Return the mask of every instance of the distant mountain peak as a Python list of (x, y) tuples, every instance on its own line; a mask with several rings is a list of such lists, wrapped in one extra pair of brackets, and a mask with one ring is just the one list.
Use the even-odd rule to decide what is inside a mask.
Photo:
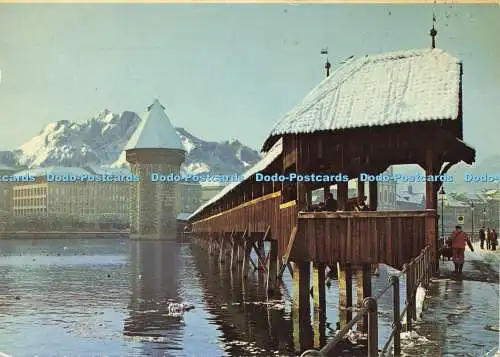
[[(84, 167), (90, 165), (99, 165), (115, 167), (126, 166), (124, 147), (136, 130), (141, 120), (137, 114), (131, 111), (124, 111), (121, 115), (114, 113), (108, 109), (104, 109), (95, 116), (81, 123), (77, 123), (66, 120), (50, 123), (43, 128), (37, 135), (27, 141), (17, 149), (3, 154), (0, 158), (0, 163), (25, 166), (31, 168), (53, 166), (71, 166)], [(248, 167), (254, 165), (260, 158), (259, 153), (235, 139), (219, 142), (205, 141), (193, 135), (183, 128), (175, 128), (187, 153), (187, 158), (180, 170), (185, 173), (239, 174), (244, 172)]]

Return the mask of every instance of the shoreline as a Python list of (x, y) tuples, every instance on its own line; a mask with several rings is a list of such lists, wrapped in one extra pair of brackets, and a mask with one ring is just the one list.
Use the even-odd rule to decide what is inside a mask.
[(14, 240), (19, 239), (23, 240), (36, 239), (82, 239), (86, 238), (93, 239), (99, 239), (120, 238), (129, 239), (131, 234), (127, 231), (93, 231), (89, 232), (81, 231), (46, 231), (42, 232), (38, 231), (18, 231), (16, 232), (0, 232), (0, 240)]

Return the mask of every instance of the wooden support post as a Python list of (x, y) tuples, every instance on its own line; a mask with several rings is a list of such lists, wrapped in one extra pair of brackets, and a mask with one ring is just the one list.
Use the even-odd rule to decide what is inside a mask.
[(337, 197), (338, 207), (340, 211), (346, 211), (347, 209), (348, 195), (348, 182), (338, 182), (337, 185)]
[(377, 210), (378, 202), (378, 191), (377, 182), (375, 181), (370, 181), (369, 184), (369, 208), (372, 212)]
[(308, 348), (312, 345), (312, 331), (310, 323), (310, 262), (294, 263), (293, 288), (293, 301), (292, 310), (294, 346), (296, 351), (302, 351)]
[[(362, 308), (363, 302), (365, 298), (372, 296), (372, 288), (371, 284), (372, 268), (371, 264), (365, 264), (356, 269), (356, 279), (357, 301), (357, 305)], [(365, 333), (367, 332), (368, 322), (368, 315), (365, 315), (363, 319), (358, 322), (357, 327), (358, 331)]]
[(406, 301), (408, 305), (407, 307), (406, 316), (406, 331), (411, 331), (412, 329), (412, 318), (413, 318), (412, 314), (413, 310), (411, 306), (413, 303), (413, 296), (412, 292), (413, 286), (411, 279), (411, 275), (412, 277), (411, 271), (412, 267), (411, 266), (407, 268), (406, 273)]
[(231, 240), (231, 270), (232, 270), (236, 269), (237, 261), (237, 246), (238, 246), (235, 240), (235, 237), (232, 237)]
[(357, 192), (358, 204), (363, 202), (364, 201), (365, 193), (365, 182), (360, 180), (360, 177), (358, 177), (357, 188)]
[(293, 279), (294, 283), (293, 288), (293, 309), (298, 310), (310, 312), (310, 262), (303, 262), (299, 263), (294, 263), (294, 275)]
[(220, 234), (219, 237), (220, 246), (219, 247), (219, 262), (221, 265), (224, 261), (224, 253), (225, 243), (225, 239), (224, 235)]
[(297, 182), (296, 187), (297, 185), (297, 207), (298, 211), (307, 211), (308, 207), (307, 196), (307, 187), (305, 183), (301, 182)]
[(242, 273), (243, 278), (247, 278), (248, 274), (248, 262), (250, 261), (253, 263), (250, 258), (250, 254), (252, 249), (252, 243), (249, 236), (248, 238), (246, 234), (247, 230), (246, 229), (244, 233), (242, 236), (242, 240), (244, 248), (243, 251)]
[(326, 265), (322, 263), (313, 263), (313, 295), (314, 317), (313, 322), (314, 348), (320, 348), (324, 345), (325, 341), (326, 308), (325, 274)]
[(275, 239), (270, 241), (269, 258), (267, 264), (267, 294), (275, 294), (277, 290), (277, 286), (278, 260), (278, 243)]
[(314, 310), (321, 311), (325, 310), (326, 299), (325, 290), (325, 275), (326, 265), (322, 263), (313, 263), (313, 292)]
[[(436, 183), (432, 181), (426, 181), (426, 209), (430, 209), (437, 210), (437, 190), (435, 189)], [(435, 175), (436, 171), (439, 172), (440, 167), (437, 165), (437, 161), (434, 152), (430, 149), (426, 150), (425, 167), (425, 172), (426, 176)], [(439, 238), (438, 229), (435, 229), (435, 238), (429, 237), (432, 250), (433, 258), (433, 269), (436, 273), (439, 268), (439, 256), (437, 252)], [(435, 226), (438, 227), (438, 221), (436, 216)]]
[(340, 328), (343, 328), (352, 318), (352, 310), (346, 310), (352, 307), (352, 271), (350, 265), (342, 265), (338, 262), (338, 275), (339, 297), (339, 315)]
[(237, 242), (237, 259), (238, 263), (241, 263), (243, 261), (244, 253), (244, 243), (240, 240), (242, 239), (238, 239)]
[(279, 272), (278, 273), (278, 279), (282, 279), (284, 271), (288, 265), (290, 256), (293, 248), (297, 231), (297, 226), (294, 226), (291, 233), (286, 252), (284, 257), (282, 257), (282, 264)]
[(332, 193), (331, 192), (330, 189), (330, 185), (326, 185), (328, 186), (323, 187), (323, 202), (325, 202), (327, 198), (328, 194)]
[[(257, 251), (258, 257), (265, 257), (264, 241), (265, 237), (264, 238), (259, 240), (257, 246), (257, 247), (258, 253)], [(261, 260), (260, 258), (259, 261), (260, 264), (258, 264), (259, 268), (259, 270), (265, 270), (265, 266)]]

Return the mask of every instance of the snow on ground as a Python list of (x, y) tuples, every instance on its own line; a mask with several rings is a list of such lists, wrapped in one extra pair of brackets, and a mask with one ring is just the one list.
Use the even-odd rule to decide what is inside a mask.
[(424, 303), (426, 295), (426, 289), (421, 285), (417, 288), (416, 297), (416, 313), (417, 321), (422, 319), (421, 318), (424, 307)]

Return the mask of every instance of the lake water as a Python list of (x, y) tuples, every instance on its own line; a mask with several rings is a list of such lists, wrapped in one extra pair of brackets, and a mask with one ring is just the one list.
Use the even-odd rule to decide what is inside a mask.
[[(265, 293), (257, 273), (251, 274), (244, 284), (240, 275), (219, 267), (205, 252), (188, 244), (118, 240), (32, 240), (0, 241), (0, 351), (15, 357), (166, 356), (248, 356), (299, 355), (304, 346), (299, 345), (290, 310), (291, 278), (286, 274), (281, 298), (285, 303), (267, 303)], [(424, 338), (406, 341), (408, 356), (462, 356), (475, 356), (482, 343), (484, 350), (491, 347), (498, 335), (492, 332), (474, 331), (477, 326), (498, 323), (498, 287), (483, 299), (470, 296), (479, 288), (464, 281), (462, 287), (447, 287), (447, 297), (443, 296), (443, 283), (437, 282), (430, 290), (429, 304), (434, 320), (424, 321), (417, 328), (418, 334)], [(331, 335), (336, 327), (338, 301), (336, 281), (327, 290), (327, 322), (321, 335)], [(379, 303), (380, 315), (379, 338), (381, 347), (388, 335), (391, 322), (391, 295), (387, 294)], [(195, 304), (195, 309), (185, 313), (182, 317), (169, 315), (167, 310), (168, 300)], [(471, 327), (465, 323), (460, 323), (460, 316), (467, 320), (478, 304), (484, 312)], [(373, 286), (375, 292), (385, 284), (388, 272), (383, 268), (380, 277), (374, 279)], [(346, 348), (342, 356), (356, 356), (356, 348)], [(465, 332), (468, 340), (477, 341), (475, 345), (460, 343)], [(313, 331), (307, 322), (302, 325), (308, 335)], [(443, 311), (441, 303), (446, 298), (449, 311)], [(420, 345), (419, 350), (428, 352), (416, 354), (415, 347)], [(400, 294), (404, 298), (404, 280)], [(497, 293), (495, 301), (490, 300), (493, 293)], [(451, 313), (457, 321), (446, 318)], [(458, 345), (462, 354), (455, 354)], [(445, 325), (460, 326), (455, 329)]]

